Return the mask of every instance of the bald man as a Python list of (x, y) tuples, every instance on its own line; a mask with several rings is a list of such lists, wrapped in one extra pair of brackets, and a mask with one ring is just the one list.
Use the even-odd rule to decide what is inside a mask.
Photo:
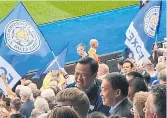
[(98, 46), (99, 45), (97, 40), (95, 39), (91, 39), (90, 42), (90, 48), (88, 52), (89, 56), (90, 56), (99, 63), (100, 63), (100, 60), (97, 54), (96, 55), (96, 50)]

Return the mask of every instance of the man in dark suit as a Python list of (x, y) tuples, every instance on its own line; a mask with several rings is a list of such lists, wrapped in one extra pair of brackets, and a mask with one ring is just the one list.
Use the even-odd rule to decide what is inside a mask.
[(90, 112), (97, 111), (104, 113), (105, 115), (109, 115), (109, 107), (103, 105), (102, 103), (102, 99), (100, 95), (101, 89), (99, 85), (100, 83), (98, 82), (96, 78), (98, 69), (98, 63), (92, 58), (88, 56), (81, 58), (77, 63), (76, 67), (75, 68), (75, 83), (68, 85), (67, 88), (76, 87), (85, 92), (89, 99), (90, 103)]
[(132, 105), (128, 99), (127, 100), (128, 90), (129, 85), (125, 77), (125, 76), (115, 72), (115, 73), (105, 75), (103, 79), (101, 87), (102, 89), (101, 93), (103, 104), (103, 105), (110, 106), (111, 108), (109, 112), (111, 116), (116, 115), (121, 116), (119, 117), (133, 118), (133, 116), (130, 111)]

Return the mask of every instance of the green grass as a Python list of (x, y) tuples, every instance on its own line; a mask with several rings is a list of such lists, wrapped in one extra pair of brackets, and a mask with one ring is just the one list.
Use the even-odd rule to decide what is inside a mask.
[[(55, 21), (66, 19), (89, 14), (95, 13), (108, 10), (124, 7), (132, 5), (139, 4), (139, 2), (137, 1), (70, 1), (66, 2), (56, 1), (40, 1), (42, 2), (36, 1), (24, 1), (23, 3), (30, 13), (37, 24), (42, 24)], [(1, 20), (14, 8), (17, 3), (17, 1), (7, 2), (1, 1), (0, 4), (0, 20)]]

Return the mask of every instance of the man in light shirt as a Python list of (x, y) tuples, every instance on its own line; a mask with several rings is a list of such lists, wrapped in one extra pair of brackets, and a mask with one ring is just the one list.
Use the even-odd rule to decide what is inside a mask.
[(129, 85), (124, 75), (119, 74), (121, 73), (113, 72), (115, 73), (105, 75), (103, 80), (102, 82), (101, 89), (102, 89), (101, 93), (103, 104), (103, 105), (110, 106), (111, 108), (109, 112), (111, 116), (116, 115), (120, 116), (121, 117), (133, 118), (133, 116), (130, 111), (132, 105), (127, 98), (128, 93), (128, 89)]

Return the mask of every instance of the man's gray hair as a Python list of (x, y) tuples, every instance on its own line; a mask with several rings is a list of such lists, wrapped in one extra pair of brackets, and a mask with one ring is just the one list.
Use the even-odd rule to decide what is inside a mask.
[(34, 103), (34, 105), (35, 109), (36, 109), (42, 112), (43, 113), (45, 113), (49, 111), (49, 107), (48, 103), (45, 99), (41, 97), (37, 97), (37, 98)]
[(158, 114), (158, 118), (166, 118), (166, 85), (154, 85), (156, 86), (152, 86), (151, 91), (152, 94), (154, 99), (153, 101), (153, 105), (154, 107), (152, 109), (153, 112), (157, 112)]
[(28, 86), (24, 86), (20, 88), (20, 89), (19, 95), (21, 95), (25, 96), (29, 98), (31, 97), (32, 92), (31, 88), (27, 87)]
[(41, 97), (45, 97), (43, 98), (47, 99), (51, 101), (54, 101), (55, 97), (55, 93), (54, 92), (51, 88), (46, 88), (48, 89), (44, 89), (41, 93)]

